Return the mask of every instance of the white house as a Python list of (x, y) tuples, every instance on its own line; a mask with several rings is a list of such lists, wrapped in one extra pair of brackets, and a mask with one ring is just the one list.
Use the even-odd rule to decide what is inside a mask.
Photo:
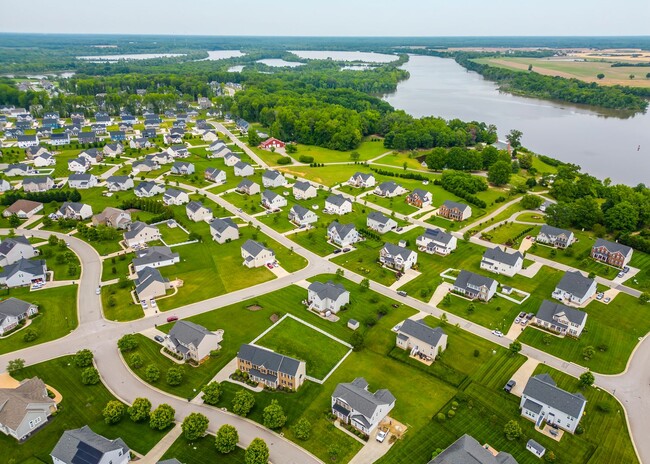
[(7, 218), (15, 214), (18, 218), (22, 219), (26, 219), (30, 218), (35, 214), (43, 210), (43, 204), (39, 202), (21, 199), (16, 201), (2, 212), (2, 216)]
[(325, 202), (325, 211), (329, 214), (343, 215), (352, 212), (352, 201), (346, 198), (341, 195), (335, 194), (328, 197)]
[(293, 195), (296, 200), (303, 200), (317, 197), (318, 192), (316, 188), (310, 183), (306, 181), (298, 181), (294, 183), (292, 190)]
[(244, 177), (251, 176), (254, 174), (254, 170), (252, 166), (248, 164), (241, 161), (238, 161), (234, 166), (234, 174), (235, 176)]
[(264, 246), (260, 243), (249, 239), (241, 247), (241, 255), (244, 260), (243, 265), (249, 268), (253, 268), (260, 267), (275, 261), (275, 255), (273, 250)]
[(359, 241), (360, 237), (356, 229), (354, 224), (341, 224), (334, 220), (328, 227), (327, 232), (328, 241), (342, 248), (351, 246)]
[(46, 283), (47, 268), (45, 260), (31, 260), (22, 258), (14, 263), (4, 267), (2, 272), (0, 272), (0, 285), (12, 288), (30, 285), (37, 283)]
[(163, 196), (163, 202), (167, 205), (182, 205), (187, 203), (190, 201), (189, 196), (187, 192), (178, 190), (173, 188), (168, 188), (165, 192)]
[(274, 192), (270, 190), (265, 190), (261, 196), (261, 203), (263, 207), (269, 210), (273, 211), (278, 210), (283, 207), (287, 205), (287, 201), (285, 197)]
[(215, 168), (206, 168), (204, 175), (205, 179), (220, 185), (226, 183), (227, 179), (227, 175), (225, 171)]
[(68, 185), (70, 188), (81, 189), (87, 189), (92, 188), (96, 186), (98, 182), (97, 177), (91, 174), (71, 174), (68, 178)]
[(464, 270), (462, 270), (457, 277), (453, 285), (453, 291), (461, 294), (471, 299), (478, 299), (487, 302), (493, 297), (496, 292), (499, 283), (496, 280)]
[(113, 157), (119, 154), (123, 154), (123, 148), (122, 144), (118, 143), (110, 143), (106, 145), (105, 145), (103, 149), (103, 152), (105, 156)]
[(61, 218), (72, 219), (80, 221), (88, 219), (92, 217), (93, 213), (91, 205), (82, 203), (74, 202), (64, 202), (55, 214), (57, 218)]
[(480, 268), (497, 274), (501, 274), (512, 277), (522, 270), (523, 263), (523, 255), (518, 251), (509, 254), (504, 248), (503, 250), (498, 246), (491, 249), (487, 249), (484, 253), (480, 264)]
[[(21, 441), (25, 439), (47, 423), (50, 417), (57, 409), (55, 401), (49, 397), (46, 386), (41, 379), (35, 377), (30, 379), (23, 380), (17, 388), (0, 388), (0, 432)], [(12, 454), (5, 448), (5, 460)]]
[(26, 237), (19, 235), (12, 237), (8, 237), (0, 242), (0, 266), (3, 267), (14, 263), (22, 259), (31, 259), (39, 254), (38, 250), (30, 243)]
[(348, 185), (359, 188), (369, 188), (374, 186), (376, 181), (373, 174), (357, 172), (348, 180)]
[(587, 313), (549, 300), (544, 300), (537, 313), (531, 323), (563, 336), (566, 335), (576, 337), (580, 336), (585, 326), (587, 318)]
[(65, 431), (52, 451), (51, 456), (54, 464), (126, 464), (130, 462), (130, 450), (121, 438), (110, 440), (93, 432), (87, 425), (78, 429)]
[(420, 320), (406, 319), (400, 326), (397, 332), (396, 341), (396, 346), (404, 350), (409, 351), (411, 356), (424, 357), (433, 360), (447, 348), (447, 336), (440, 327), (432, 328)]
[(243, 179), (236, 188), (236, 191), (242, 194), (251, 195), (260, 194), (260, 185), (248, 179)]
[(288, 219), (293, 223), (299, 226), (302, 226), (315, 223), (319, 219), (315, 212), (300, 205), (294, 205), (290, 210), (288, 215)]
[(54, 183), (53, 179), (49, 176), (39, 176), (35, 177), (24, 179), (22, 184), (24, 192), (44, 192), (50, 190), (54, 187)]
[(40, 168), (52, 166), (56, 166), (56, 158), (51, 154), (46, 152), (41, 154), (34, 157), (34, 167)]
[(145, 267), (151, 267), (158, 268), (172, 265), (180, 262), (180, 257), (178, 253), (172, 252), (170, 248), (166, 246), (154, 246), (139, 250), (136, 250), (135, 254), (136, 256), (132, 262), (135, 273), (142, 271)]
[(388, 198), (392, 198), (404, 194), (407, 190), (398, 184), (392, 181), (388, 181), (380, 184), (375, 188), (373, 193), (378, 196)]
[(223, 157), (224, 161), (224, 164), (229, 167), (232, 167), (236, 165), (241, 162), (241, 158), (238, 154), (228, 151), (228, 153), (225, 153)]
[(120, 191), (126, 191), (134, 188), (134, 183), (132, 178), (128, 176), (109, 176), (106, 180), (106, 185), (109, 191), (113, 192)]
[(386, 242), (379, 253), (379, 261), (385, 266), (400, 271), (405, 271), (412, 268), (417, 262), (417, 253), (404, 247), (403, 247)]
[[(38, 306), (34, 304), (23, 301), (16, 298), (11, 297), (0, 302), (0, 336), (3, 336), (18, 326), (21, 322), (30, 318), (38, 313)], [(0, 423), (2, 422), (0, 418)]]
[(239, 239), (239, 230), (237, 225), (229, 218), (215, 218), (210, 223), (210, 232), (213, 240), (220, 244)]
[(143, 198), (148, 198), (164, 193), (165, 189), (164, 185), (151, 181), (143, 181), (138, 184), (134, 191), (136, 197)]
[(85, 173), (90, 167), (90, 163), (84, 158), (80, 157), (68, 160), (68, 170), (75, 173)]
[(368, 391), (369, 384), (365, 379), (360, 377), (349, 383), (339, 383), (331, 396), (331, 411), (340, 421), (351, 426), (368, 435), (375, 430), (378, 425), (389, 413), (393, 409), (396, 399), (389, 390), (383, 389), (378, 390), (373, 394)]
[(10, 164), (4, 171), (5, 175), (10, 177), (19, 176), (24, 176), (36, 174), (36, 170), (30, 165), (23, 163), (17, 163), (15, 164)]
[(559, 388), (549, 374), (538, 374), (529, 379), (523, 391), (520, 402), (521, 416), (534, 422), (539, 427), (543, 422), (560, 428), (570, 433), (574, 433), (584, 413), (587, 401), (581, 393), (570, 393)]
[(573, 232), (544, 224), (541, 228), (539, 233), (536, 238), (536, 242), (559, 248), (566, 248), (576, 241)]
[(178, 161), (173, 164), (171, 168), (171, 174), (180, 175), (190, 175), (195, 172), (195, 168), (193, 163)]
[(167, 336), (165, 337), (164, 344), (166, 348), (180, 356), (185, 360), (190, 360), (199, 363), (203, 360), (209, 357), (211, 352), (220, 349), (220, 343), (222, 340), (222, 335), (209, 331), (204, 327), (189, 321), (182, 320), (175, 323)]
[(424, 234), (420, 235), (416, 240), (416, 244), (419, 250), (431, 254), (448, 255), (457, 248), (457, 238), (450, 234), (438, 228), (431, 228), (425, 230)]
[(596, 280), (583, 276), (580, 271), (567, 271), (557, 285), (552, 295), (556, 299), (562, 301), (566, 301), (580, 306), (587, 302), (597, 291)]
[(186, 213), (189, 219), (195, 222), (204, 221), (208, 222), (212, 220), (213, 216), (213, 213), (211, 209), (202, 205), (202, 203), (197, 201), (190, 201), (186, 206)]
[(27, 148), (33, 146), (35, 146), (39, 144), (39, 140), (37, 135), (18, 135), (17, 138), (17, 144), (19, 148)]
[(308, 288), (308, 296), (307, 301), (309, 309), (317, 311), (324, 314), (330, 312), (335, 314), (339, 312), (345, 305), (349, 304), (350, 293), (340, 284), (329, 281), (325, 283), (319, 282), (312, 282)]
[(165, 295), (168, 289), (172, 287), (172, 286), (168, 279), (162, 276), (159, 269), (147, 266), (137, 273), (137, 277), (134, 281), (136, 288), (136, 293), (140, 301), (146, 301)]
[(378, 211), (373, 211), (367, 215), (367, 221), (366, 225), (368, 229), (372, 230), (381, 234), (388, 232), (397, 228), (397, 222), (391, 218)]
[(135, 247), (144, 245), (146, 243), (162, 239), (161, 238), (161, 234), (158, 228), (154, 226), (152, 226), (140, 221), (136, 221), (131, 224), (128, 231), (124, 232), (124, 237), (126, 244), (130, 247)]
[(69, 133), (64, 132), (62, 133), (54, 133), (50, 135), (50, 139), (49, 143), (53, 146), (57, 146), (66, 145), (70, 143), (70, 137)]
[(282, 187), (287, 184), (286, 178), (280, 172), (273, 170), (267, 169), (262, 176), (262, 182), (264, 187), (269, 188)]

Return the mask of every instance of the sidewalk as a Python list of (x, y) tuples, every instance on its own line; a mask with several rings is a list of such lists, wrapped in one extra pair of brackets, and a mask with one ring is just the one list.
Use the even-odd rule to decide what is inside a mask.
[(182, 434), (181, 424), (177, 423), (149, 452), (141, 459), (137, 462), (144, 464), (156, 464), (162, 457), (168, 449)]

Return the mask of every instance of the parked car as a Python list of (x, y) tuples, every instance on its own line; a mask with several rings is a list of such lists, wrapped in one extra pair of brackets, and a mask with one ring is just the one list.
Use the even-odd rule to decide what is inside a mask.
[(521, 319), (524, 319), (526, 317), (526, 313), (524, 312), (520, 312), (518, 317)]
[(398, 292), (397, 290), (397, 294), (400, 296), (405, 297), (407, 296), (407, 292), (399, 290)]
[(604, 296), (604, 293), (601, 292), (597, 294), (596, 298), (597, 300), (601, 300)]
[(100, 295), (101, 291), (101, 287), (97, 287), (96, 290), (96, 295)]
[(629, 272), (630, 268), (627, 266), (626, 265), (623, 269), (624, 274), (625, 273)]
[(350, 250), (350, 248), (343, 248), (343, 250), (341, 251), (345, 252), (349, 252)]
[(337, 254), (341, 252), (343, 250), (339, 249), (335, 249), (333, 252), (333, 254)]
[(155, 335), (154, 338), (154, 340), (161, 343), (164, 342), (164, 338), (163, 337), (159, 335)]
[(141, 305), (143, 309), (147, 309), (148, 307), (146, 300), (142, 300), (141, 303)]
[(514, 322), (515, 324), (519, 324), (521, 319), (518, 317), (517, 317)]
[(605, 302), (603, 303), (608, 303), (612, 300), (611, 299), (610, 297), (606, 297), (603, 301)]
[(384, 441), (387, 435), (387, 432), (382, 430), (381, 430), (377, 432), (376, 440), (380, 443)]
[(498, 337), (503, 337), (503, 333), (501, 331), (497, 330), (493, 330), (492, 333), (494, 335)]
[(157, 306), (157, 304), (155, 300), (153, 299), (149, 301), (151, 302), (150, 303), (153, 308), (156, 308)]
[(512, 379), (508, 381), (504, 388), (504, 392), (505, 391), (508, 393), (510, 393), (512, 389), (516, 384), (516, 381)]
[(271, 263), (267, 263), (266, 265), (269, 269), (273, 269), (273, 264)]
[(173, 322), (178, 320), (178, 316), (171, 316), (167, 317), (167, 322)]
[(620, 278), (624, 277), (625, 273), (622, 271), (618, 273), (617, 276), (619, 278)]

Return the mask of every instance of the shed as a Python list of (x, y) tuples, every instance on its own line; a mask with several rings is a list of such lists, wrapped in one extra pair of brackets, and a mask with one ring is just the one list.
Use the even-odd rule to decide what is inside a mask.
[(529, 439), (528, 443), (527, 441), (526, 449), (532, 453), (536, 456), (540, 458), (544, 456), (546, 449), (540, 444), (534, 440), (533, 439)]
[(349, 319), (347, 324), (348, 328), (353, 329), (351, 330), (356, 330), (358, 329), (360, 325), (358, 321), (354, 319)]

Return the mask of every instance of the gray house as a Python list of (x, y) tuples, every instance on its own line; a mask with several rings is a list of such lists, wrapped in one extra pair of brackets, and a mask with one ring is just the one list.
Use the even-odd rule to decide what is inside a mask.
[(248, 179), (245, 179), (240, 182), (236, 188), (237, 192), (248, 195), (252, 195), (260, 193), (260, 185)]
[(457, 248), (457, 238), (439, 228), (431, 228), (424, 230), (426, 231), (415, 240), (419, 250), (431, 254), (448, 255)]
[(239, 239), (239, 230), (237, 225), (229, 218), (215, 218), (210, 223), (210, 232), (213, 240), (220, 244)]
[(152, 181), (142, 181), (137, 186), (134, 191), (135, 195), (140, 198), (147, 198), (164, 193), (165, 187), (162, 185)]
[(172, 252), (170, 248), (165, 246), (153, 246), (145, 249), (136, 251), (136, 257), (132, 261), (135, 272), (139, 272), (146, 267), (155, 267), (153, 268), (163, 267), (175, 264), (180, 261), (180, 257), (178, 253)]
[(288, 219), (293, 223), (299, 226), (303, 226), (317, 222), (318, 216), (311, 210), (304, 207), (300, 205), (294, 205), (290, 210), (288, 215)]
[(205, 206), (199, 201), (190, 201), (186, 206), (186, 213), (189, 219), (195, 222), (204, 221), (208, 221), (212, 220), (213, 216), (212, 209)]
[(524, 259), (522, 254), (518, 251), (510, 253), (498, 246), (491, 249), (487, 249), (484, 253), (480, 264), (480, 268), (497, 274), (503, 274), (507, 276), (512, 277), (518, 273), (522, 268)]
[(372, 230), (382, 234), (388, 232), (397, 228), (397, 222), (391, 218), (378, 211), (373, 211), (367, 215), (367, 227)]
[(171, 288), (169, 280), (163, 277), (158, 269), (151, 267), (145, 267), (138, 273), (134, 282), (136, 286), (136, 292), (140, 301), (146, 301), (166, 294), (167, 289)]
[(392, 244), (387, 242), (379, 253), (379, 261), (385, 266), (400, 271), (405, 271), (412, 268), (417, 262), (417, 253), (404, 247)]
[(285, 197), (276, 193), (271, 190), (265, 190), (261, 196), (261, 203), (263, 207), (269, 210), (274, 211), (278, 210), (283, 207), (287, 205), (287, 201)]
[(353, 223), (347, 224), (341, 224), (334, 220), (328, 227), (327, 232), (329, 241), (340, 247), (348, 247), (359, 241), (360, 237)]
[(330, 214), (335, 214), (340, 215), (350, 213), (352, 210), (352, 202), (348, 199), (343, 196), (338, 194), (335, 194), (328, 197), (325, 202), (325, 211)]
[(559, 248), (565, 248), (571, 245), (575, 240), (573, 232), (544, 224), (541, 228), (539, 233), (536, 238), (536, 242)]
[(267, 169), (262, 176), (262, 182), (264, 187), (268, 188), (272, 188), (285, 186), (287, 182), (284, 176), (280, 172), (273, 170)]
[(46, 277), (47, 269), (45, 260), (30, 260), (22, 258), (14, 263), (5, 267), (0, 274), (0, 285), (12, 288), (46, 282)]
[(28, 319), (38, 313), (38, 307), (34, 304), (23, 301), (16, 298), (11, 297), (0, 302), (0, 336), (2, 336), (14, 329), (19, 325), (21, 321)]
[(0, 244), (0, 266), (4, 267), (14, 263), (21, 259), (28, 259), (38, 255), (38, 250), (23, 236), (15, 236), (13, 237), (9, 237), (3, 240)]
[(299, 200), (304, 199), (302, 200), (316, 197), (318, 193), (316, 188), (310, 183), (306, 181), (296, 181), (292, 188), (295, 199)]
[(106, 179), (106, 185), (109, 191), (113, 192), (118, 191), (124, 191), (132, 189), (134, 187), (134, 183), (132, 178), (128, 176), (111, 176)]
[(387, 181), (380, 184), (375, 188), (373, 193), (378, 196), (388, 198), (392, 198), (406, 193), (406, 189), (396, 183), (392, 181)]
[(587, 318), (587, 313), (549, 300), (544, 300), (537, 313), (533, 319), (532, 323), (550, 331), (563, 335), (569, 335), (575, 337), (579, 337), (584, 329)]
[(130, 462), (130, 450), (121, 438), (110, 440), (93, 432), (87, 425), (79, 429), (69, 430), (65, 431), (50, 454), (54, 464), (125, 464)]
[(91, 174), (81, 173), (79, 174), (71, 174), (68, 178), (68, 185), (70, 188), (83, 189), (88, 189), (96, 186), (98, 181), (96, 176)]
[(408, 350), (412, 356), (418, 356), (433, 360), (447, 348), (447, 336), (440, 327), (433, 328), (418, 320), (406, 319), (401, 325), (397, 332), (396, 341), (396, 346), (404, 350)]
[(199, 363), (210, 355), (211, 351), (221, 349), (219, 344), (222, 340), (222, 335), (210, 331), (204, 327), (189, 321), (177, 321), (165, 338), (164, 345), (171, 351), (183, 357), (184, 360), (190, 360)]
[(177, 161), (179, 162), (174, 162), (171, 168), (171, 174), (182, 175), (189, 175), (195, 173), (195, 168), (193, 163), (186, 162), (182, 161)]
[(343, 422), (352, 426), (362, 432), (369, 435), (383, 420), (394, 407), (396, 399), (389, 390), (383, 389), (377, 390), (374, 394), (368, 391), (368, 383), (364, 378), (360, 377), (349, 383), (342, 383), (338, 384), (333, 393), (331, 399), (331, 412)]
[(17, 388), (0, 388), (0, 432), (21, 441), (27, 438), (39, 428), (47, 423), (51, 414), (57, 410), (56, 403), (48, 396), (46, 387), (43, 381), (35, 377), (22, 381)]
[(343, 285), (329, 281), (325, 283), (317, 282), (311, 283), (308, 288), (308, 296), (307, 300), (309, 309), (324, 313), (330, 312), (335, 314), (339, 312), (341, 308), (349, 303), (350, 292), (345, 289)]
[(597, 287), (595, 280), (586, 277), (577, 271), (567, 271), (557, 285), (552, 295), (556, 299), (562, 301), (567, 301), (577, 305), (582, 305), (596, 293)]
[(129, 247), (140, 246), (149, 242), (161, 239), (161, 234), (158, 228), (154, 226), (152, 226), (140, 221), (136, 221), (131, 224), (129, 228), (124, 234), (124, 239)]
[(427, 464), (519, 464), (510, 453), (500, 452), (493, 454), (488, 448), (483, 446), (475, 439), (469, 435), (465, 434), (453, 443)]
[(471, 299), (478, 299), (487, 302), (493, 297), (496, 292), (498, 285), (496, 280), (464, 270), (462, 270), (457, 277), (453, 285), (453, 291), (461, 294)]

